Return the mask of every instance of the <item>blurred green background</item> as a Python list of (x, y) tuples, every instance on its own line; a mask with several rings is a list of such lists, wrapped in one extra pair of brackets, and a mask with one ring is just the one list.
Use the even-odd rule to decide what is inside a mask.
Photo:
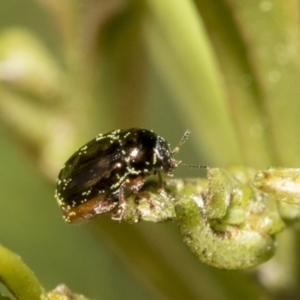
[[(261, 267), (245, 272), (220, 271), (204, 265), (195, 258), (184, 244), (175, 223), (129, 225), (111, 221), (109, 216), (101, 216), (96, 220), (80, 226), (72, 226), (64, 223), (54, 198), (55, 180), (59, 170), (74, 150), (100, 132), (104, 133), (117, 128), (143, 127), (152, 129), (175, 146), (186, 129), (191, 129), (191, 136), (178, 155), (183, 162), (221, 167), (234, 163), (239, 163), (260, 169), (270, 166), (299, 167), (300, 141), (297, 137), (300, 123), (299, 5), (299, 1), (254, 1), (222, 0), (204, 1), (114, 0), (64, 1), (42, 0), (31, 1), (1, 0), (0, 5), (0, 162), (1, 227), (0, 243), (19, 254), (32, 269), (48, 291), (64, 282), (73, 291), (95, 299), (299, 299), (299, 232), (288, 230), (279, 237), (279, 247), (277, 257)], [(203, 176), (203, 171), (180, 168), (176, 176)]]

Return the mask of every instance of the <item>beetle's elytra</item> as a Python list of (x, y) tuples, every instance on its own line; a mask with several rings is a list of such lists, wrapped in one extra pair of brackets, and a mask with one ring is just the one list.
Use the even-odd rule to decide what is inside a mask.
[[(126, 130), (117, 130), (104, 134), (100, 134), (95, 138), (76, 151), (68, 160), (58, 175), (57, 184), (55, 195), (64, 215), (64, 219), (68, 222), (73, 223), (87, 220), (101, 214), (109, 212), (114, 212), (112, 219), (121, 220), (125, 205), (124, 195), (131, 192), (136, 193), (142, 188), (145, 178), (152, 174), (162, 172), (172, 176), (172, 172), (180, 163), (173, 158), (173, 154), (178, 151), (179, 147), (176, 147), (172, 152), (167, 141), (150, 130), (133, 128)], [(180, 143), (181, 144), (185, 141), (190, 131), (187, 131)]]

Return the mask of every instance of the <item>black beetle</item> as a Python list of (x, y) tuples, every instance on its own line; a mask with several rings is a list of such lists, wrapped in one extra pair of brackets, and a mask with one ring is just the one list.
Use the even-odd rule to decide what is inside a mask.
[(158, 173), (159, 177), (159, 190), (163, 192), (162, 182), (160, 172), (166, 173), (167, 175), (172, 176), (172, 171), (177, 167), (180, 162), (174, 159), (173, 155), (186, 140), (190, 132), (186, 131), (178, 146), (172, 152), (165, 139), (159, 136), (152, 131), (145, 129), (134, 128), (126, 130), (117, 130), (104, 134), (100, 134), (95, 138), (76, 151), (67, 161), (58, 176), (55, 196), (61, 208), (66, 221), (72, 223), (83, 221), (104, 213), (115, 211), (112, 218), (117, 220), (121, 220), (126, 203), (124, 199), (124, 194), (131, 192), (137, 193), (142, 188), (146, 176), (153, 174)]

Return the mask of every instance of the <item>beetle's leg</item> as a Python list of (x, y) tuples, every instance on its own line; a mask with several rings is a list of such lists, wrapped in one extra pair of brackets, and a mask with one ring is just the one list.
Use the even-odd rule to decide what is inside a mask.
[(164, 188), (164, 184), (162, 178), (161, 172), (157, 171), (158, 177), (159, 178), (158, 181), (158, 192), (161, 196), (166, 197), (168, 197), (168, 195), (165, 190)]
[(161, 190), (164, 190), (163, 182), (161, 172), (157, 171), (158, 179), (158, 192), (160, 193)]
[(144, 177), (140, 175), (137, 176), (132, 178), (131, 178), (126, 181), (126, 189), (127, 187), (135, 194), (137, 194), (142, 188), (144, 184)]
[(125, 183), (121, 184), (119, 191), (119, 196), (118, 209), (116, 213), (112, 215), (111, 220), (121, 221), (123, 216), (126, 205), (126, 203), (124, 197), (124, 184)]

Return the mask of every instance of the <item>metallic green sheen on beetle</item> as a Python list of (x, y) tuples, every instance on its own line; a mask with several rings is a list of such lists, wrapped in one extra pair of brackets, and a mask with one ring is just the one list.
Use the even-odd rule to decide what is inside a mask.
[[(100, 134), (95, 138), (76, 151), (67, 161), (58, 176), (55, 196), (61, 208), (66, 221), (72, 223), (79, 222), (90, 219), (100, 214), (113, 212), (112, 219), (121, 220), (126, 203), (124, 197), (129, 193), (137, 193), (143, 186), (145, 178), (149, 175), (162, 172), (171, 175), (174, 168), (180, 163), (173, 158), (173, 153), (178, 151), (178, 147), (171, 151), (169, 145), (164, 138), (160, 137), (152, 131), (144, 129), (133, 128), (126, 130), (117, 130), (104, 134)], [(161, 178), (160, 180), (160, 188), (162, 189)], [(188, 131), (184, 137), (188, 135)]]

